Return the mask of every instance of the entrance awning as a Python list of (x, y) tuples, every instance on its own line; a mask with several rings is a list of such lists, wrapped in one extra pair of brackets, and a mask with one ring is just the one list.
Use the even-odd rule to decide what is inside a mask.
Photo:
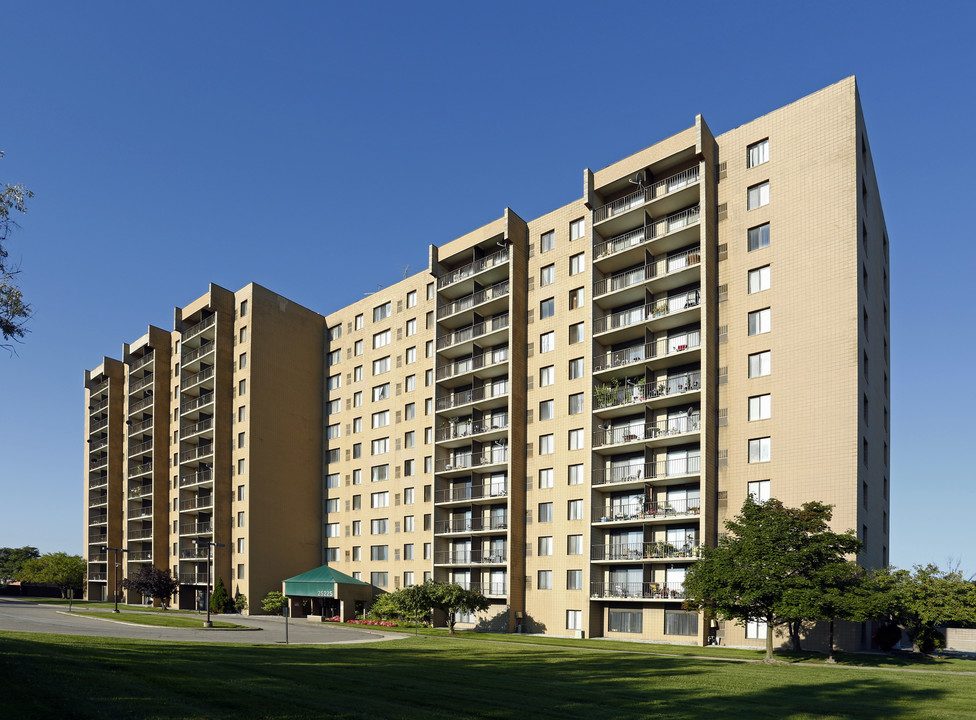
[(317, 568), (284, 581), (285, 595), (289, 597), (306, 597), (333, 598), (337, 597), (337, 586), (344, 585), (369, 586), (369, 584), (333, 569), (326, 565)]

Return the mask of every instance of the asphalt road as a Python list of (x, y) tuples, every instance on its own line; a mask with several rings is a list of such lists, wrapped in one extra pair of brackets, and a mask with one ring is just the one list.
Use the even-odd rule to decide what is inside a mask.
[[(118, 617), (110, 611), (105, 612), (105, 620), (67, 613), (68, 606), (45, 605), (8, 598), (0, 598), (0, 630), (87, 636), (112, 637), (168, 641), (251, 644), (285, 644), (285, 622), (284, 618), (261, 616), (236, 616), (215, 618), (246, 626), (247, 630), (221, 629), (193, 629), (144, 626), (117, 622)], [(326, 644), (370, 642), (402, 638), (400, 634), (337, 627), (322, 623), (312, 623), (304, 619), (288, 621), (288, 635), (290, 644)]]

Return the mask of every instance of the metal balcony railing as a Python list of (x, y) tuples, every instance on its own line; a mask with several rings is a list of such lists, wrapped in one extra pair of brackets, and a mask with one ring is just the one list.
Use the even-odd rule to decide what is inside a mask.
[(142, 410), (147, 407), (151, 407), (153, 404), (155, 399), (152, 395), (134, 402), (130, 402), (128, 409), (129, 414)]
[(694, 224), (700, 221), (700, 206), (697, 205), (677, 212), (638, 228), (613, 237), (606, 241), (598, 243), (594, 246), (594, 257), (596, 261), (649, 242)]
[(201, 445), (190, 450), (184, 451), (179, 454), (179, 460), (181, 463), (195, 460), (199, 458), (211, 456), (214, 452), (212, 443), (206, 443), (208, 444)]
[(130, 478), (147, 473), (151, 472), (153, 468), (153, 462), (144, 463), (129, 466), (127, 476)]
[(212, 428), (213, 426), (213, 418), (208, 418), (194, 424), (185, 426), (180, 429), (180, 437), (185, 439), (199, 433)]
[(131, 373), (142, 368), (152, 362), (154, 358), (154, 351), (151, 350), (139, 358), (132, 361), (129, 369)]
[(436, 341), (438, 350), (443, 350), (467, 341), (479, 338), (494, 332), (507, 328), (509, 323), (509, 315), (505, 313), (484, 320), (467, 327), (439, 336)]
[(208, 553), (206, 549), (191, 548), (180, 550), (179, 559), (207, 560)]
[(211, 522), (203, 522), (201, 523), (194, 523), (182, 525), (179, 526), (179, 532), (184, 535), (191, 534), (207, 534), (212, 533), (213, 530)]
[(434, 530), (435, 534), (478, 532), (501, 530), (506, 530), (508, 526), (507, 516), (474, 517), (470, 518), (455, 518), (448, 520), (434, 522)]
[(633, 381), (623, 387), (608, 385), (597, 385), (594, 389), (593, 409), (595, 410), (651, 400), (662, 397), (680, 394), (700, 389), (701, 375), (700, 371), (670, 377), (664, 382), (653, 385), (647, 385), (643, 380)]
[(593, 473), (593, 485), (619, 484), (699, 474), (700, 470), (700, 456), (692, 456), (662, 460), (636, 465), (595, 469)]
[(480, 453), (455, 453), (451, 457), (438, 459), (434, 467), (437, 472), (471, 468), (508, 462), (508, 451), (507, 446), (498, 446)]
[(701, 343), (701, 331), (696, 329), (683, 334), (680, 338), (661, 338), (652, 342), (621, 350), (608, 352), (594, 357), (594, 372), (600, 372), (606, 370), (648, 361), (657, 358), (700, 347)]
[(697, 557), (699, 545), (690, 537), (686, 542), (678, 543), (670, 543), (665, 541), (626, 543), (593, 544), (592, 549), (592, 561), (604, 561), (656, 559), (685, 559)]
[(626, 599), (630, 598), (649, 599), (684, 599), (685, 595), (682, 582), (592, 582), (591, 587), (591, 597), (601, 599)]
[(107, 540), (107, 533), (103, 533), (101, 534), (90, 534), (88, 540), (89, 544), (105, 543)]
[(436, 375), (437, 380), (442, 380), (458, 376), (466, 373), (508, 362), (508, 356), (507, 347), (503, 351), (493, 351), (447, 364), (437, 368)]
[(192, 388), (204, 381), (213, 377), (215, 373), (215, 366), (210, 366), (194, 374), (184, 375), (181, 379), (182, 390), (187, 390)]
[(107, 562), (107, 555), (104, 553), (90, 553), (88, 559), (89, 563), (103, 563)]
[(210, 496), (198, 497), (186, 500), (180, 501), (179, 506), (180, 510), (191, 510), (196, 509), (209, 508), (213, 506), (213, 495)]
[(127, 557), (130, 562), (135, 561), (148, 561), (152, 560), (152, 551), (130, 551), (127, 553)]
[(107, 580), (107, 573), (89, 573), (88, 578), (89, 582), (103, 582)]
[(128, 433), (130, 436), (136, 434), (153, 427), (153, 418), (151, 417), (147, 419), (130, 425)]
[(217, 316), (214, 314), (204, 319), (192, 326), (182, 332), (182, 338), (184, 342), (198, 335), (205, 330), (215, 325)]
[(208, 342), (197, 348), (188, 351), (184, 351), (181, 356), (181, 363), (185, 365), (209, 354), (215, 350), (216, 342)]
[(602, 506), (594, 506), (593, 511), (593, 522), (597, 523), (606, 522), (641, 520), (652, 520), (678, 517), (695, 516), (700, 514), (700, 498), (687, 498), (678, 500), (664, 501), (635, 500), (619, 502), (612, 501)]
[(505, 280), (461, 298), (439, 305), (437, 309), (437, 318), (443, 319), (472, 308), (491, 300), (507, 296), (510, 290), (509, 281)]
[(506, 582), (487, 582), (483, 583), (479, 582), (461, 581), (452, 583), (460, 586), (463, 589), (477, 591), (487, 596), (504, 596), (506, 593)]
[(179, 573), (179, 581), (181, 584), (200, 585), (205, 585), (208, 581), (208, 577), (206, 573)]
[(434, 560), (435, 564), (502, 564), (506, 562), (506, 554), (505, 550), (495, 551), (470, 550), (462, 551), (448, 550), (450, 551), (439, 551), (434, 554)]
[(102, 449), (107, 447), (109, 443), (109, 439), (106, 437), (104, 438), (95, 439), (90, 442), (89, 452), (94, 452)]
[(594, 212), (594, 222), (598, 223), (609, 218), (681, 189), (699, 181), (699, 166), (695, 166), (653, 183), (647, 187), (599, 207)]
[(107, 453), (93, 459), (89, 463), (89, 470), (96, 470), (103, 467), (107, 466), (108, 460)]
[(696, 247), (662, 258), (655, 259), (639, 267), (619, 272), (596, 282), (594, 286), (594, 295), (597, 297), (624, 289), (659, 277), (663, 277), (700, 263), (701, 259), (700, 250)]
[(663, 299), (654, 301), (641, 306), (613, 313), (594, 321), (594, 334), (600, 333), (649, 321), (670, 315), (683, 310), (700, 306), (700, 291), (696, 289)]
[(459, 502), (492, 498), (501, 498), (507, 496), (507, 483), (487, 483), (479, 485), (462, 486), (436, 491), (435, 496), (435, 503)]
[(593, 433), (593, 448), (629, 442), (658, 439), (691, 433), (697, 433), (700, 429), (700, 413), (693, 414), (659, 420), (653, 423), (636, 423), (614, 427), (600, 428)]
[(91, 478), (89, 480), (89, 487), (93, 489), (103, 487), (107, 485), (108, 481), (107, 475), (103, 475), (103, 476)]
[(154, 373), (148, 373), (142, 378), (133, 382), (130, 382), (129, 391), (130, 394), (152, 385), (154, 380)]
[(214, 393), (213, 391), (205, 393), (194, 399), (181, 403), (180, 408), (180, 413), (187, 413), (210, 404), (214, 401)]
[(151, 517), (153, 513), (153, 507), (150, 505), (137, 508), (129, 513), (129, 520), (134, 520)]
[(140, 529), (138, 530), (132, 530), (127, 533), (127, 538), (132, 541), (139, 540), (152, 539), (152, 529)]
[(89, 410), (92, 414), (101, 410), (108, 406), (108, 400), (107, 398), (100, 401), (93, 403), (89, 406)]
[(109, 384), (109, 381), (106, 377), (106, 379), (94, 385), (89, 389), (90, 393), (90, 396), (94, 396), (106, 390)]
[(108, 497), (107, 493), (105, 494), (100, 494), (93, 496), (89, 498), (89, 508), (98, 507), (103, 505), (107, 505), (108, 501)]
[(509, 260), (509, 249), (505, 248), (463, 266), (448, 271), (443, 275), (438, 277), (437, 284), (438, 289), (442, 289), (473, 276), (490, 268), (503, 264)]
[(152, 484), (148, 485), (143, 485), (129, 490), (127, 494), (128, 498), (133, 499), (140, 498), (152, 494)]
[(90, 423), (89, 429), (89, 433), (92, 434), (101, 430), (107, 427), (108, 423), (108, 419), (107, 418)]
[(184, 487), (201, 483), (213, 481), (213, 470), (208, 469), (185, 475), (180, 477), (180, 486)]
[(94, 525), (107, 524), (107, 513), (101, 513), (96, 515), (91, 515), (89, 518), (89, 524)]
[(140, 443), (128, 445), (128, 453), (130, 457), (133, 456), (143, 454), (151, 451), (153, 446), (153, 442), (151, 439)]
[(474, 402), (478, 402), (495, 397), (500, 397), (508, 393), (508, 384), (507, 379), (503, 382), (497, 381), (481, 387), (454, 393), (448, 396), (437, 399), (436, 406), (437, 410), (445, 410), (460, 406)]
[(435, 435), (435, 441), (445, 441), (455, 439), (459, 439), (495, 430), (502, 430), (507, 429), (508, 425), (507, 417), (501, 417), (487, 421), (475, 422), (460, 422), (442, 427), (438, 429)]

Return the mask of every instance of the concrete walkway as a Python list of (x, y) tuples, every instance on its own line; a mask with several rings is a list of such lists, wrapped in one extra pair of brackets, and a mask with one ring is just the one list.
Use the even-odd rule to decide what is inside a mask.
[[(123, 605), (121, 617), (111, 612), (75, 606), (75, 610), (104, 613), (104, 619), (77, 615), (68, 612), (68, 605), (37, 604), (27, 600), (0, 598), (0, 630), (26, 632), (169, 641), (249, 644), (285, 644), (285, 620), (279, 617), (259, 616), (216, 616), (212, 618), (247, 626), (244, 630), (224, 629), (193, 629), (160, 627), (129, 624), (118, 621), (126, 615)], [(324, 623), (312, 623), (304, 619), (288, 620), (289, 644), (336, 644), (372, 642), (404, 638), (402, 634), (339, 627)], [(179, 613), (184, 617), (199, 617), (202, 623), (206, 615), (195, 616)]]

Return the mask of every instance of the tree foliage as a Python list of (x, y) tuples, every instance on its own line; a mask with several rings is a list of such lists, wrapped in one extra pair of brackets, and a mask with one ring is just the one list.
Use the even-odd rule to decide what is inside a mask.
[(0, 586), (5, 585), (16, 576), (26, 561), (41, 557), (37, 547), (27, 546), (19, 548), (10, 548), (8, 547), (0, 548)]
[[(12, 213), (27, 213), (26, 201), (33, 197), (33, 192), (22, 185), (5, 183), (0, 194), (0, 334), (3, 340), (20, 340), (26, 333), (26, 323), (31, 315), (31, 306), (24, 302), (22, 293), (16, 282), (16, 276), (19, 272), (19, 267), (8, 261), (9, 253), (6, 247), (6, 242), (12, 230), (16, 228), (17, 224), (12, 217)], [(0, 151), (0, 159), (4, 153)]]
[(234, 602), (228, 593), (221, 577), (218, 576), (213, 589), (210, 600), (210, 608), (213, 613), (228, 613), (233, 611), (234, 607)]
[(377, 619), (388, 620), (401, 619), (405, 620), (424, 621), (428, 619), (433, 606), (431, 596), (431, 583), (402, 588), (391, 593), (385, 593), (376, 597), (370, 609), (370, 614)]
[(725, 618), (744, 624), (753, 619), (767, 622), (766, 661), (773, 660), (773, 629), (793, 621), (825, 619), (835, 609), (827, 607), (818, 598), (847, 561), (845, 557), (860, 550), (860, 544), (853, 532), (837, 533), (830, 531), (831, 507), (819, 502), (808, 502), (797, 508), (788, 508), (775, 498), (761, 503), (748, 496), (739, 515), (725, 523), (728, 534), (719, 540), (717, 547), (703, 547), (702, 558), (689, 569), (684, 585), (687, 607), (710, 610)]
[(286, 602), (286, 600), (282, 593), (278, 591), (270, 591), (261, 602), (261, 608), (263, 612), (274, 615), (281, 615)]
[(148, 564), (142, 566), (135, 574), (123, 579), (121, 584), (123, 588), (129, 589), (159, 601), (164, 609), (172, 596), (176, 593), (179, 584), (178, 580), (172, 577), (168, 569), (162, 570)]
[(15, 579), (29, 583), (52, 583), (61, 591), (62, 597), (66, 598), (70, 589), (81, 591), (84, 587), (87, 569), (84, 559), (77, 555), (69, 555), (63, 552), (44, 554), (37, 558), (30, 559), (24, 562), (19, 572), (15, 575)]
[(455, 583), (437, 583), (433, 581), (427, 581), (424, 585), (428, 594), (430, 606), (446, 613), (450, 633), (454, 634), (456, 613), (465, 613), (482, 612), (489, 608), (490, 602), (483, 594), (476, 590), (468, 590)]

